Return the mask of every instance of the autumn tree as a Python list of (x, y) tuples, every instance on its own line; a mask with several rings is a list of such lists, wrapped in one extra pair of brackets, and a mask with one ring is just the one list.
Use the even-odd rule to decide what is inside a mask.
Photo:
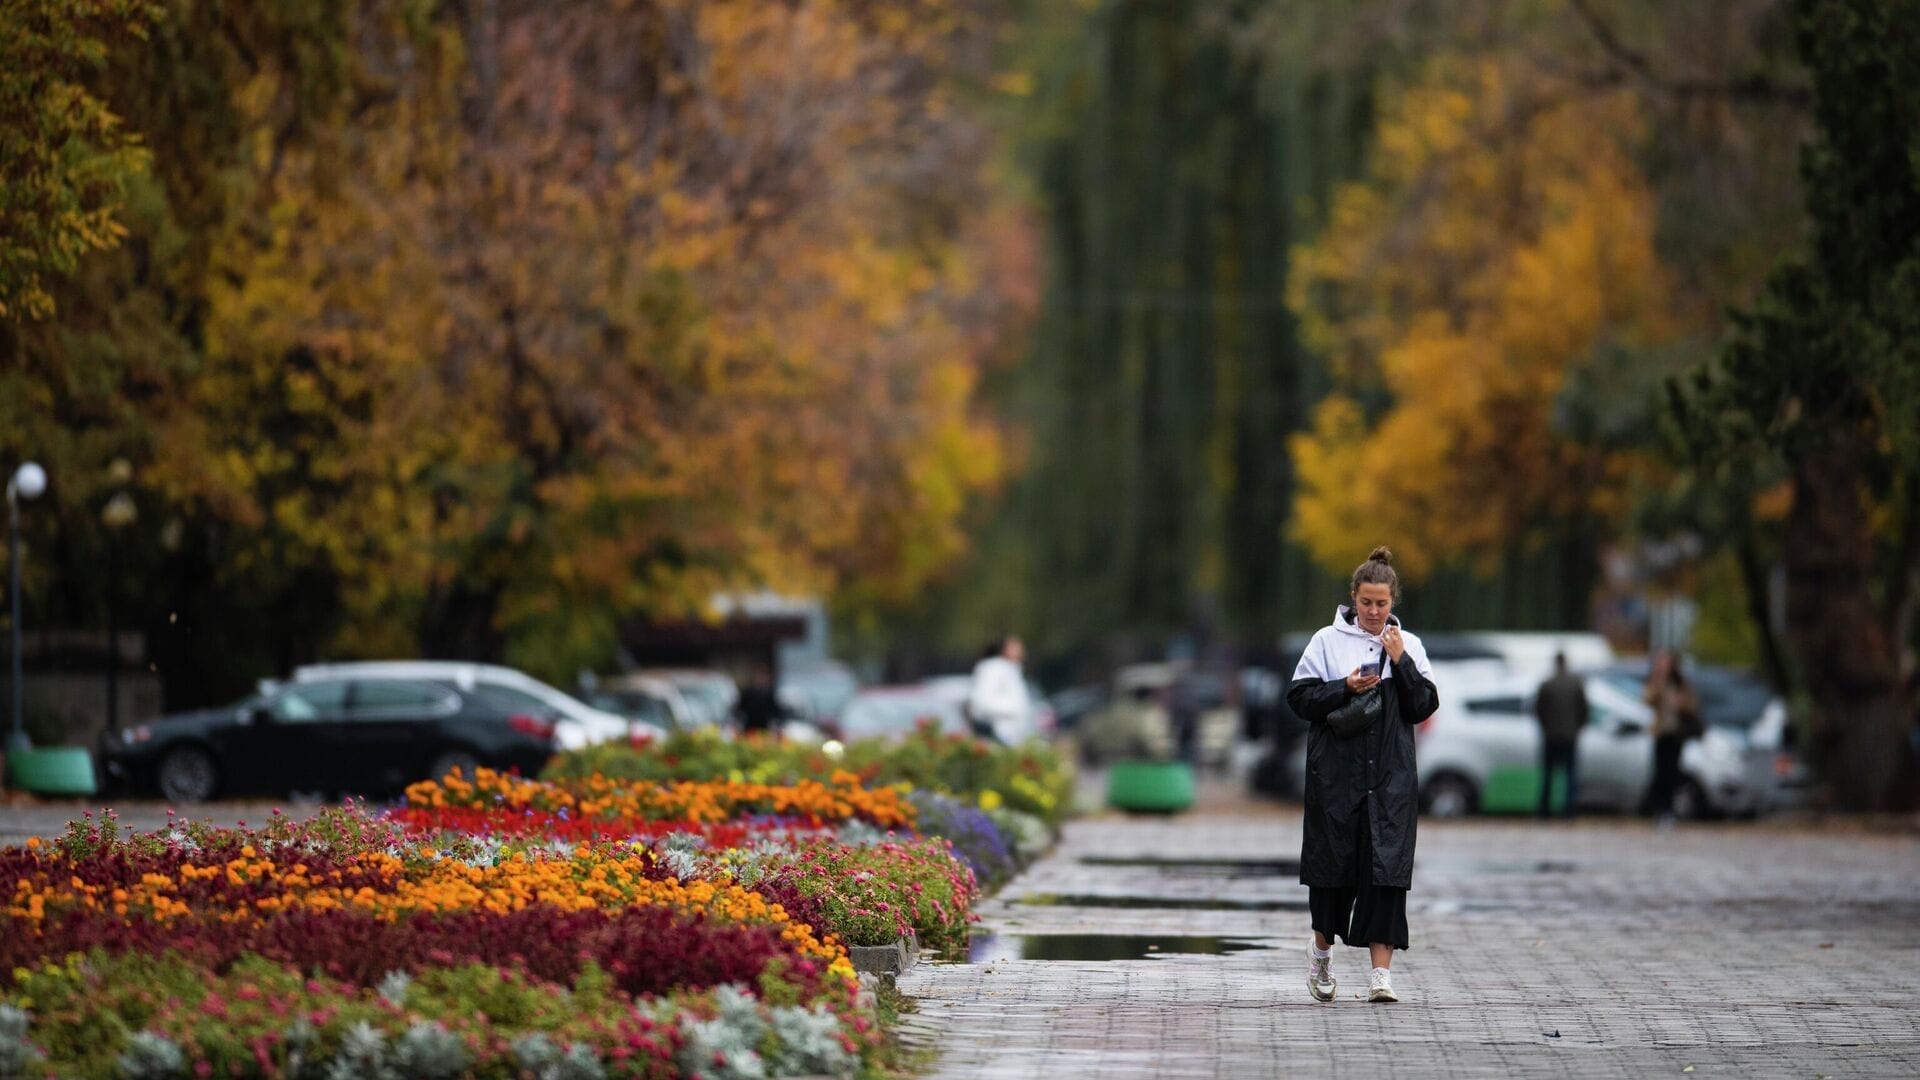
[(113, 246), (126, 232), (118, 217), (128, 182), (145, 170), (148, 156), (137, 131), (130, 130), (91, 84), (116, 44), (146, 37), (159, 6), (144, 0), (22, 0), (0, 15), (0, 319), (45, 318), (55, 310), (47, 279), (71, 274), (85, 254)]
[[(1670, 6), (1630, 0), (1556, 0), (1552, 2), (1368, 0), (1356, 5), (1310, 4), (1258, 24), (1310, 70), (1375, 64), (1382, 89), (1366, 174), (1327, 201), (1323, 232), (1303, 254), (1292, 292), (1309, 332), (1330, 361), (1335, 390), (1299, 440), (1295, 531), (1330, 569), (1343, 568), (1380, 536), (1400, 536), (1416, 564), (1449, 588), (1464, 585), (1449, 566), (1504, 580), (1544, 559), (1563, 620), (1584, 617), (1599, 544), (1635, 535), (1702, 534), (1738, 549), (1748, 608), (1770, 654), (1764, 582), (1769, 551), (1743, 523), (1755, 512), (1743, 502), (1699, 499), (1700, 484), (1657, 454), (1658, 383), (1718, 339), (1725, 306), (1751, 295), (1770, 257), (1789, 242), (1798, 212), (1789, 162), (1808, 94), (1782, 42), (1780, 0)], [(1418, 460), (1423, 481), (1380, 477), (1384, 458)], [(1378, 534), (1363, 535), (1367, 516), (1397, 505)]]
[[(134, 192), (128, 262), (87, 264), (58, 323), (0, 331), (29, 391), (55, 407), (25, 443), (91, 424), (104, 445), (75, 455), (57, 475), (92, 476), (107, 442), (134, 459), (155, 519), (180, 523), (158, 552), (172, 613), (238, 628), (225, 662), (178, 635), (171, 661), (229, 684), (321, 654), (428, 654), (511, 658), (558, 677), (609, 656), (620, 619), (698, 614), (716, 590), (766, 586), (833, 591), (869, 604), (911, 593), (960, 549), (959, 513), (1002, 475), (999, 433), (974, 400), (977, 374), (1019, 315), (1022, 223), (987, 183), (991, 137), (951, 94), (983, 24), (967, 5), (576, 3), (526, 7), (363, 2), (337, 6), (178, 4), (160, 22), (151, 47), (116, 56), (121, 113), (157, 147), (153, 188)], [(89, 347), (116, 356), (85, 408), (62, 397)], [(58, 538), (84, 536), (90, 512), (63, 508)], [(79, 548), (60, 580), (78, 580)]]
[(1326, 566), (1340, 566), (1384, 537), (1416, 578), (1456, 560), (1492, 567), (1509, 547), (1540, 541), (1554, 522), (1577, 522), (1620, 513), (1623, 463), (1603, 448), (1584, 447), (1556, 430), (1556, 407), (1570, 370), (1619, 350), (1646, 349), (1667, 333), (1665, 272), (1654, 249), (1653, 199), (1631, 152), (1641, 124), (1633, 99), (1622, 93), (1535, 109), (1540, 94), (1511, 69), (1487, 62), (1437, 70), (1388, 106), (1379, 125), (1370, 176), (1338, 193), (1326, 231), (1297, 258), (1294, 294), (1313, 338), (1329, 356), (1342, 387), (1315, 407), (1311, 429), (1290, 441), (1300, 477), (1293, 529)]
[[(961, 543), (954, 521), (966, 500), (999, 475), (996, 436), (971, 413), (974, 367), (1001, 317), (981, 232), (1011, 222), (961, 209), (984, 200), (978, 164), (965, 160), (983, 136), (939, 104), (943, 9), (867, 11), (853, 5), (660, 4), (615, 14), (590, 3), (508, 13), (473, 7), (450, 24), (469, 66), (443, 98), (424, 85), (371, 103), (333, 189), (319, 182), (326, 159), (290, 160), (286, 177), (288, 223), (241, 276), (258, 296), (327, 294), (303, 311), (232, 297), (251, 354), (304, 349), (393, 385), (373, 395), (389, 510), (385, 564), (411, 573), (352, 575), (355, 634), (397, 617), (432, 652), (506, 655), (552, 671), (606, 652), (618, 617), (697, 615), (716, 590), (753, 584), (898, 596), (938, 570)], [(930, 202), (953, 207), (955, 226), (931, 228), (917, 217)], [(390, 648), (377, 637), (347, 647)]]

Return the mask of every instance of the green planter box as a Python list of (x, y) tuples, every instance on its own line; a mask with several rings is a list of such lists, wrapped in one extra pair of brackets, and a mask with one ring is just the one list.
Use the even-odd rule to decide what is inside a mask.
[(8, 787), (40, 795), (89, 796), (98, 793), (90, 751), (80, 747), (54, 747), (13, 752), (7, 755)]
[(1109, 771), (1106, 796), (1109, 806), (1126, 811), (1170, 813), (1186, 810), (1193, 805), (1195, 797), (1194, 771), (1189, 764), (1174, 762), (1129, 761), (1116, 763)]
[[(1480, 811), (1490, 814), (1530, 814), (1538, 811), (1542, 770), (1536, 766), (1505, 766), (1492, 769), (1480, 801)], [(1565, 804), (1564, 774), (1556, 771), (1551, 802), (1554, 811), (1559, 812)]]

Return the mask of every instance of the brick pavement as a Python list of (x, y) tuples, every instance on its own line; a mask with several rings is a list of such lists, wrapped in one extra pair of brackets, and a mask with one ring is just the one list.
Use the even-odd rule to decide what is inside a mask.
[[(1409, 914), (1414, 948), (1395, 957), (1397, 1006), (1365, 1003), (1365, 951), (1335, 946), (1340, 999), (1321, 1005), (1304, 988), (1305, 892), (1293, 874), (1254, 876), (1087, 864), (1084, 858), (1295, 859), (1299, 852), (1298, 810), (1240, 807), (1164, 821), (1103, 817), (1070, 824), (1062, 846), (983, 907), (983, 931), (1001, 935), (984, 954), (1015, 948), (1006, 935), (1095, 932), (1238, 936), (1272, 946), (1270, 950), (1104, 962), (1032, 961), (921, 965), (900, 980), (919, 1008), (907, 1021), (908, 1038), (937, 1047), (937, 1077), (1584, 1076), (1920, 1076), (1920, 886), (1920, 839), (1734, 824), (1686, 826), (1664, 833), (1639, 822), (1422, 824)], [(1286, 904), (1285, 910), (1114, 909), (1019, 902), (1082, 894)]]

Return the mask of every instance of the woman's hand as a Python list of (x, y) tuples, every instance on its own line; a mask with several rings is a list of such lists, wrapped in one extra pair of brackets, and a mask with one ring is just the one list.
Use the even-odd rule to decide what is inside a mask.
[(1346, 677), (1345, 684), (1350, 693), (1358, 695), (1377, 685), (1380, 680), (1379, 674), (1367, 670), (1363, 667), (1358, 667)]
[(1390, 624), (1386, 627), (1381, 636), (1382, 643), (1394, 663), (1398, 663), (1404, 654), (1405, 646), (1399, 627)]

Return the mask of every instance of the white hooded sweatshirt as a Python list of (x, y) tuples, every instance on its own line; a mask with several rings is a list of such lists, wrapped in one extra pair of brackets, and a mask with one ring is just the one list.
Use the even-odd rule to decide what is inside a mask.
[[(1318, 630), (1302, 655), (1293, 676), (1294, 680), (1311, 678), (1329, 682), (1345, 680), (1357, 667), (1377, 672), (1386, 653), (1380, 638), (1368, 633), (1352, 619), (1348, 605), (1340, 605), (1331, 624)], [(1423, 645), (1418, 636), (1400, 627), (1406, 657), (1410, 658), (1421, 675), (1433, 682), (1433, 672)], [(1390, 662), (1380, 674), (1384, 680), (1393, 677), (1393, 666)], [(1388, 625), (1401, 627), (1398, 616), (1388, 615)]]

